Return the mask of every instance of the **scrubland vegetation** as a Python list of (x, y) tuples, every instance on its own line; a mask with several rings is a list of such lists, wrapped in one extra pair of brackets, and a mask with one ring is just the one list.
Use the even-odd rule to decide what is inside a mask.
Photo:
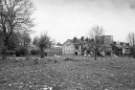
[(95, 62), (94, 58), (86, 57), (82, 57), (76, 56), (78, 57), (50, 57), (39, 59), (41, 58), (33, 57), (28, 57), (24, 58), (24, 57), (13, 58), (8, 58), (8, 60), (1, 63), (0, 66), (0, 86), (1, 90), (45, 90), (44, 87), (50, 87), (54, 88), (51, 90), (134, 90), (135, 88), (135, 70), (135, 60), (131, 58), (123, 57), (112, 57), (98, 58), (97, 62), (96, 60)]

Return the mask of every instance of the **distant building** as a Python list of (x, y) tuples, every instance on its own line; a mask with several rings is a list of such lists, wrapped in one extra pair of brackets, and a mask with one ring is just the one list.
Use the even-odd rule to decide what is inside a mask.
[[(63, 55), (83, 55), (87, 56), (88, 55), (93, 56), (94, 52), (93, 47), (93, 42), (94, 42), (93, 40), (85, 41), (78, 40), (76, 39), (77, 40), (72, 40), (68, 39), (63, 45), (62, 47), (62, 51)], [(113, 37), (110, 35), (105, 35), (96, 37), (97, 39), (96, 38), (97, 42), (96, 40), (98, 47), (98, 52), (101, 53), (101, 52), (106, 54), (110, 53), (111, 55), (112, 51), (112, 47), (111, 45), (113, 41)]]
[(72, 40), (68, 39), (63, 45), (62, 47), (62, 51), (63, 55), (81, 55), (81, 46), (79, 42), (74, 43)]
[(103, 36), (99, 36), (95, 37), (97, 38), (97, 43), (104, 45), (102, 44), (106, 45), (109, 45), (113, 43), (113, 36), (109, 35), (101, 35)]
[(59, 44), (55, 45), (54, 45), (50, 48), (45, 49), (45, 51), (47, 54), (47, 56), (51, 56), (58, 55), (58, 56), (62, 55), (62, 45), (57, 45)]
[(119, 56), (128, 55), (130, 55), (131, 51), (131, 47), (130, 47), (129, 43), (121, 42), (115, 42), (112, 47), (113, 47), (113, 53)]
[(113, 36), (109, 35), (104, 35), (96, 37), (97, 39), (96, 40), (98, 41), (96, 41), (98, 45), (98, 50), (99, 54), (103, 54), (103, 56), (106, 55), (111, 55), (112, 53), (112, 46), (113, 40)]

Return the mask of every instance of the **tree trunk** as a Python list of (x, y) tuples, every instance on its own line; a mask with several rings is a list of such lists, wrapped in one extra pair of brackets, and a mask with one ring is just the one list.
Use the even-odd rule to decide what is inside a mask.
[(6, 60), (7, 57), (5, 53), (6, 53), (4, 48), (3, 50), (2, 48), (2, 60)]
[(94, 55), (94, 59), (97, 60), (97, 46), (95, 49)]
[(41, 58), (44, 58), (44, 50), (45, 49), (41, 48)]
[(94, 59), (97, 60), (96, 50), (95, 49)]
[(5, 60), (7, 59), (7, 54), (6, 54), (8, 47), (8, 37), (4, 37), (6, 38), (3, 40), (4, 45), (2, 49), (2, 59)]

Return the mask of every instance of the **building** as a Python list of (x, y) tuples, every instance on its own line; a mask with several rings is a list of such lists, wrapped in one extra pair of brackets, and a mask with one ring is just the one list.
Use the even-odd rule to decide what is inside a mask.
[(113, 40), (113, 36), (109, 35), (101, 35), (103, 36), (98, 36), (96, 40), (97, 40), (98, 50), (99, 54), (101, 54), (103, 56), (107, 55), (111, 55), (112, 53), (112, 46)]
[(113, 47), (112, 45), (113, 49), (113, 53), (118, 56), (123, 56), (132, 54), (131, 53), (131, 48), (129, 44), (130, 43), (120, 42), (117, 42), (113, 43)]
[[(94, 52), (94, 48), (93, 44), (94, 46), (94, 42), (93, 40), (83, 41), (79, 40), (75, 39), (77, 40), (72, 40), (68, 39), (63, 45), (62, 47), (62, 51), (63, 55), (83, 55), (87, 56), (88, 55), (93, 56)], [(96, 45), (98, 46), (98, 53), (100, 54), (101, 52), (107, 54), (105, 55), (113, 53), (112, 52), (112, 47), (111, 45), (113, 41), (113, 37), (110, 35), (104, 35), (102, 36), (95, 37), (97, 38), (96, 41), (97, 39), (96, 43), (97, 41)]]
[(95, 37), (97, 38), (96, 41), (97, 39), (97, 43), (107, 45), (109, 45), (113, 43), (113, 36), (109, 35), (101, 35), (103, 36), (99, 36)]
[(62, 54), (65, 55), (81, 55), (81, 44), (79, 42), (75, 42), (75, 43), (71, 40), (69, 39), (63, 44), (62, 49)]
[(55, 56), (56, 55), (61, 56), (62, 54), (62, 45), (54, 45), (50, 48), (45, 49), (45, 51), (47, 54), (47, 56)]

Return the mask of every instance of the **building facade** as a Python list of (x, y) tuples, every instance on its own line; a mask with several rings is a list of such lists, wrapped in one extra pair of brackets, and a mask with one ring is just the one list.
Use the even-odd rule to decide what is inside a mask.
[(97, 39), (97, 43), (99, 47), (98, 48), (99, 55), (100, 54), (103, 56), (108, 55), (112, 55), (113, 50), (112, 50), (113, 36), (109, 35), (101, 35), (103, 36), (98, 36)]
[(81, 45), (78, 43), (73, 43), (73, 41), (69, 39), (70, 40), (68, 40), (63, 44), (62, 49), (62, 54), (65, 55), (81, 55)]
[(61, 56), (62, 54), (62, 46), (60, 45), (54, 45), (50, 48), (45, 49), (45, 51), (48, 57), (49, 56), (56, 56), (54, 55)]

